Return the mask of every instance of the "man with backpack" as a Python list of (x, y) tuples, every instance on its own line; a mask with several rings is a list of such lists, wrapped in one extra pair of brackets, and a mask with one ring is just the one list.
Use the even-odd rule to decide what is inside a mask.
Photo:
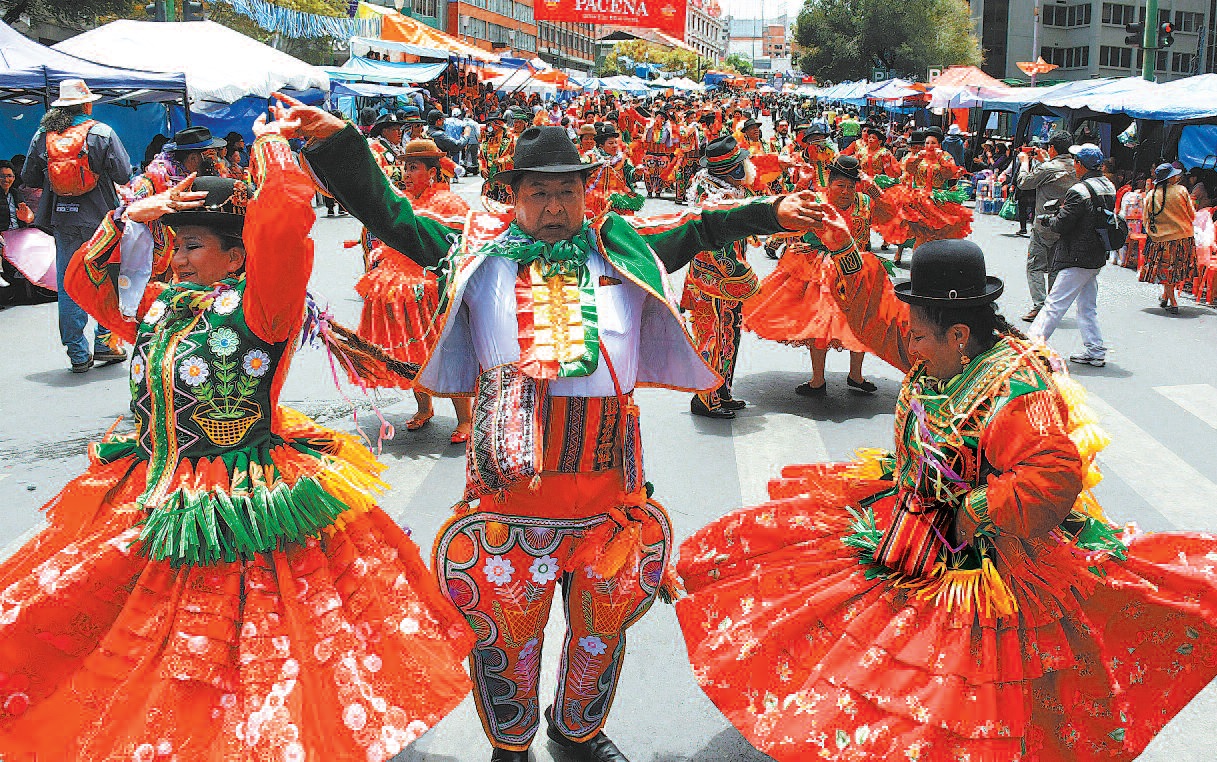
[(59, 96), (42, 120), (27, 152), (21, 180), (28, 186), (44, 188), (33, 224), (52, 233), (56, 244), (59, 323), (61, 341), (66, 348), (73, 373), (84, 373), (96, 364), (103, 366), (124, 361), (127, 356), (110, 332), (98, 325), (92, 349), (84, 335), (89, 317), (63, 289), (64, 272), (77, 249), (89, 240), (108, 213), (120, 205), (116, 187), (131, 180), (132, 170), (128, 153), (111, 127), (92, 119), (93, 103), (101, 97), (93, 94), (82, 79), (68, 79), (61, 82)]
[(1093, 142), (1069, 147), (1078, 181), (1067, 191), (1056, 213), (1043, 215), (1040, 220), (1060, 236), (1052, 251), (1050, 271), (1055, 273), (1055, 280), (1043, 307), (1029, 329), (1029, 335), (1049, 339), (1069, 307), (1077, 301), (1077, 318), (1085, 349), (1068, 357), (1071, 362), (1101, 367), (1105, 365), (1106, 352), (1097, 318), (1098, 275), (1112, 248), (1121, 246), (1120, 218), (1115, 213), (1115, 187), (1101, 172), (1102, 150)]

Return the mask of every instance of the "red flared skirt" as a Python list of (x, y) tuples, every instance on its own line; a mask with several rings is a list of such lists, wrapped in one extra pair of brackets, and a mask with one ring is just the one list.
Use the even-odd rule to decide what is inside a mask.
[[(1067, 545), (1045, 542), (994, 561), (1021, 606), (1014, 618), (989, 618), (914, 594), (882, 578), (869, 578), (856, 550), (842, 542), (853, 530), (847, 506), (875, 493), (882, 484), (844, 477), (841, 466), (792, 466), (770, 488), (772, 502), (733, 513), (704, 528), (683, 544), (678, 568), (690, 595), (676, 605), (692, 665), (702, 689), (751, 743), (780, 762), (815, 760), (969, 760), (975, 762), (1133, 760), (1160, 729), (1217, 674), (1217, 578), (1211, 568), (1217, 540), (1199, 535), (1161, 534), (1132, 540), (1126, 561), (1090, 558)], [(891, 499), (872, 505), (880, 530), (890, 523)]]
[[(373, 265), (356, 285), (356, 290), (364, 301), (358, 333), (361, 337), (381, 347), (396, 359), (421, 365), (425, 362), (438, 337), (435, 320), (438, 304), (437, 278), (394, 249), (382, 245), (373, 251)], [(412, 381), (385, 370), (373, 377), (361, 379), (367, 386), (410, 389)]]
[[(135, 552), (144, 511), (133, 503), (145, 487), (146, 462), (130, 455), (106, 464), (96, 460), (46, 507), (51, 525), (0, 567), (0, 756), (9, 762), (60, 762), (70, 760), (161, 762), (388, 760), (457, 706), (471, 687), (462, 663), (474, 638), (456, 609), (442, 595), (408, 535), (378, 508), (346, 514), (320, 537), (242, 562), (176, 568)], [(201, 491), (215, 486), (201, 463), (188, 476)], [(354, 464), (335, 453), (328, 465), (347, 471)], [(286, 478), (304, 464), (284, 462), (275, 465)]]
[(895, 243), (913, 240), (915, 246), (934, 240), (965, 238), (971, 231), (973, 211), (959, 203), (951, 201), (935, 201), (930, 191), (922, 188), (915, 188), (902, 183), (893, 186), (884, 191), (873, 215), (873, 225), (887, 242)]
[(835, 348), (862, 352), (866, 347), (853, 334), (831, 291), (832, 261), (803, 242), (792, 242), (786, 248), (774, 271), (763, 280), (759, 294), (744, 304), (744, 327), (763, 338), (784, 343), (821, 349)]

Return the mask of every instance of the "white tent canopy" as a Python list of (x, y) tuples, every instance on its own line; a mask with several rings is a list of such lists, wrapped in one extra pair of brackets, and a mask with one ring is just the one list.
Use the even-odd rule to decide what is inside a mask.
[(180, 71), (186, 74), (187, 89), (193, 106), (206, 108), (205, 103), (233, 103), (247, 96), (267, 97), (279, 89), (329, 91), (329, 78), (321, 68), (312, 66), (214, 22), (192, 22), (164, 23), (118, 20), (55, 45), (55, 49), (104, 64), (157, 71)]

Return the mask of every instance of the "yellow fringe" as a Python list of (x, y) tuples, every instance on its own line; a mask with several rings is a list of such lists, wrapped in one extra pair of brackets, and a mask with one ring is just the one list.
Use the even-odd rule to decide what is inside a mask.
[(986, 618), (1011, 616), (1018, 612), (1017, 602), (988, 557), (982, 559), (981, 569), (971, 570), (947, 569), (944, 563), (937, 563), (928, 578), (902, 582), (897, 585), (912, 590), (914, 595), (921, 600), (933, 599), (936, 604), (945, 604), (949, 613), (958, 610), (965, 613), (979, 609)]
[(884, 470), (883, 462), (890, 457), (887, 451), (880, 448), (861, 448), (856, 451), (856, 461), (846, 472), (847, 477), (864, 480), (878, 480), (883, 478)]
[(1053, 379), (1068, 409), (1068, 435), (1077, 447), (1083, 463), (1083, 490), (1078, 496), (1073, 507), (1074, 512), (1110, 524), (1099, 503), (1091, 491), (1103, 479), (1102, 474), (1096, 463), (1097, 455), (1111, 443), (1111, 438), (1099, 424), (1097, 415), (1086, 405), (1087, 391), (1083, 386), (1064, 372), (1053, 373)]

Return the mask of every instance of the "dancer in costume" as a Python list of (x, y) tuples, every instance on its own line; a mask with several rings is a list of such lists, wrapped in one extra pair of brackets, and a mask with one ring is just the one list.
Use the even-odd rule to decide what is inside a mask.
[[(436, 339), (435, 313), (438, 307), (438, 293), (435, 274), (420, 267), (401, 253), (381, 243), (372, 251), (370, 268), (356, 285), (356, 292), (365, 300), (358, 335), (383, 349), (396, 360), (419, 367), (425, 361)], [(447, 181), (455, 171), (455, 163), (429, 139), (409, 141), (401, 153), (400, 177), (403, 190), (415, 209), (429, 211), (443, 218), (463, 219), (469, 210), (468, 203), (451, 191)], [(427, 392), (414, 386), (412, 379), (389, 372), (376, 377), (357, 379), (375, 387), (413, 388), (418, 410), (405, 427), (410, 431), (420, 431), (434, 416), (432, 398)], [(453, 398), (458, 423), (449, 440), (456, 445), (469, 441), (472, 425), (471, 402), (467, 399)]]
[(515, 145), (514, 135), (505, 129), (505, 118), (501, 113), (490, 114), (488, 127), (480, 144), (479, 155), (480, 174), (484, 179), (481, 195), (495, 202), (511, 204), (510, 188), (495, 179), (499, 172), (510, 169)]
[[(72, 259), (65, 285), (84, 308), (134, 346), (130, 378), (135, 432), (106, 435), (89, 449), (90, 465), (47, 506), (49, 526), (0, 566), (3, 614), (0, 626), (0, 755), (9, 760), (388, 760), (459, 704), (470, 688), (460, 665), (474, 638), (457, 610), (441, 595), (410, 538), (376, 504), (382, 466), (354, 437), (322, 428), (303, 415), (279, 405), (279, 396), (306, 314), (306, 285), (312, 269), (313, 188), (275, 124), (257, 125), (252, 168), (261, 188), (253, 198), (244, 183), (225, 178), (193, 178), (108, 216), (96, 234)], [(156, 279), (166, 267), (174, 271), (172, 284)], [(348, 352), (345, 358), (371, 360), (365, 352)]]
[(793, 155), (798, 164), (796, 168), (794, 186), (796, 190), (808, 189), (822, 191), (828, 185), (828, 167), (835, 161), (837, 153), (828, 143), (828, 129), (818, 123), (814, 123), (799, 135), (798, 142), (802, 149)]
[(686, 203), (692, 179), (697, 171), (705, 149), (704, 134), (701, 126), (694, 118), (695, 112), (687, 111), (676, 126), (679, 138), (677, 155), (679, 163), (675, 170), (675, 203), (680, 206)]
[(589, 216), (596, 217), (609, 210), (615, 211), (623, 215), (631, 215), (640, 210), (646, 199), (636, 191), (636, 173), (622, 146), (620, 133), (609, 122), (597, 135), (596, 168), (589, 173), (586, 189), (586, 205)]
[[(584, 175), (595, 168), (582, 163), (564, 130), (552, 126), (526, 130), (519, 138), (510, 179), (517, 201), (511, 214), (472, 214), (463, 227), (413, 210), (379, 178), (357, 133), (318, 109), (297, 105), (289, 112), (312, 142), (303, 153), (332, 193), (385, 240), (441, 275), (440, 339), (417, 381), (437, 393), (475, 395), (475, 428), (468, 455), (466, 497), (435, 540), (435, 569), (452, 600), (468, 617), (479, 637), (471, 661), (476, 703), (496, 762), (522, 762), (544, 715), (549, 739), (579, 760), (623, 762), (625, 757), (602, 731), (623, 665), (626, 629), (647, 611), (658, 591), (672, 582), (665, 571), (672, 534), (667, 516), (645, 487), (637, 410), (631, 393), (637, 384), (694, 390), (715, 388), (721, 381), (698, 357), (667, 294), (665, 272), (683, 267), (696, 251), (719, 248), (750, 235), (806, 228), (824, 213), (804, 195), (651, 219), (606, 213), (588, 222), (584, 210)], [(548, 710), (537, 692), (545, 623), (559, 581), (567, 617), (556, 700)]]
[(585, 123), (578, 128), (578, 135), (577, 148), (580, 154), (582, 160), (586, 163), (593, 163), (598, 161), (597, 150), (597, 142), (596, 137), (597, 133), (596, 126), (592, 123)]
[(173, 140), (163, 146), (162, 150), (145, 168), (143, 173), (135, 177), (127, 186), (131, 199), (140, 199), (164, 192), (191, 174), (199, 177), (220, 175), (219, 150), (227, 145), (225, 140), (214, 138), (207, 127), (189, 127), (174, 134)]
[[(718, 248), (699, 251), (690, 264), (680, 305), (688, 313), (695, 345), (703, 360), (719, 374), (723, 382), (716, 389), (698, 392), (690, 400), (691, 414), (710, 418), (731, 419), (748, 404), (732, 397), (732, 385), (738, 350), (745, 302), (759, 292), (758, 278), (746, 260), (748, 238)], [(749, 153), (731, 137), (723, 137), (711, 142), (707, 147), (703, 168), (694, 178), (689, 201), (702, 208), (714, 208), (717, 204), (756, 195), (752, 189), (755, 173), (749, 161)]]
[(668, 112), (658, 111), (645, 128), (641, 140), (645, 154), (643, 165), (643, 173), (648, 197), (653, 198), (660, 196), (670, 185), (663, 180), (663, 172), (672, 161), (679, 141), (679, 136), (674, 134)]
[(884, 203), (895, 212), (891, 220), (878, 221), (878, 228), (885, 241), (897, 244), (896, 262), (900, 262), (903, 247), (916, 248), (929, 241), (964, 238), (971, 232), (972, 211), (962, 204), (966, 196), (960, 191), (949, 190), (956, 180), (965, 173), (947, 152), (941, 150), (938, 137), (926, 131), (915, 131), (911, 144), (924, 143), (922, 150), (912, 150), (902, 163), (901, 182), (884, 191)]
[[(834, 263), (816, 235), (812, 234), (788, 244), (775, 270), (762, 282), (759, 294), (744, 306), (744, 327), (763, 338), (810, 349), (812, 378), (794, 389), (799, 396), (818, 397), (828, 393), (824, 374), (828, 349), (849, 350), (850, 368), (846, 383), (850, 389), (869, 394), (878, 388), (861, 374), (866, 348), (854, 335), (832, 292)], [(845, 219), (862, 256), (874, 258), (868, 251), (871, 221), (871, 198), (857, 189), (864, 178), (854, 156), (840, 156), (829, 168), (829, 184), (823, 196)]]
[(868, 125), (864, 126), (864, 140), (853, 142), (842, 154), (855, 156), (858, 160), (862, 171), (871, 178), (887, 177), (894, 182), (900, 178), (902, 171), (899, 163), (884, 144), (886, 134), (882, 127)]
[(876, 353), (907, 373), (896, 410), (896, 450), (863, 452), (855, 463), (790, 466), (770, 486), (771, 502), (731, 514), (697, 533), (681, 547), (680, 570), (691, 594), (677, 608), (701, 687), (753, 744), (779, 761), (902, 759), (1063, 762), (1081, 759), (1132, 760), (1173, 716), (1217, 674), (1217, 578), (1211, 561), (1217, 546), (1211, 535), (1143, 534), (1110, 525), (1089, 490), (1100, 478), (1093, 461), (1107, 441), (1059, 358), (1018, 336), (994, 308), (1002, 281), (987, 275), (982, 251), (970, 241), (936, 241), (919, 248), (912, 259), (912, 280), (893, 290), (879, 261), (862, 257), (839, 218), (815, 232), (836, 261), (836, 294), (853, 330)]

